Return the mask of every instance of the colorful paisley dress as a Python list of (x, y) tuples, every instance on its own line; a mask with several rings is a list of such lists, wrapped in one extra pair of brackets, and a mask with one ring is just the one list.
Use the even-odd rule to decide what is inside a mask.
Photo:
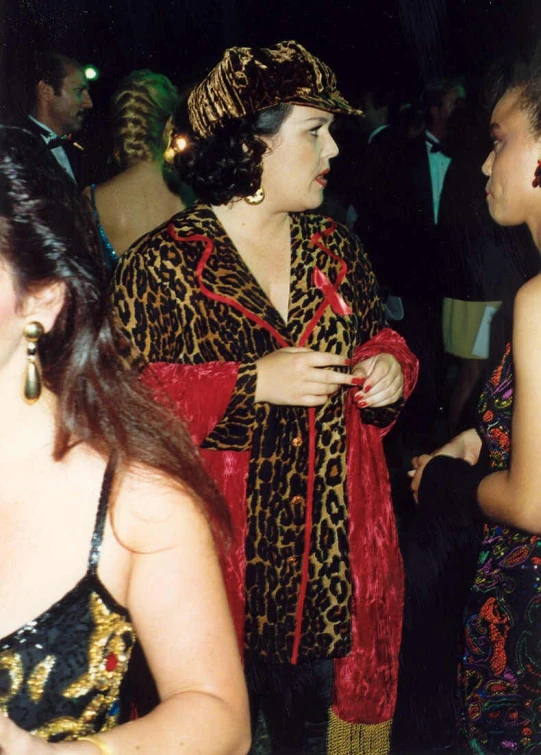
[[(465, 645), (462, 668), (462, 687), (464, 695), (464, 729), (470, 752), (477, 753), (541, 753), (541, 537), (518, 531), (507, 527), (486, 525), (478, 563), (477, 573), (466, 610)], [(508, 468), (511, 449), (511, 421), (513, 394), (513, 367), (511, 349), (508, 345), (501, 363), (485, 387), (479, 406), (480, 432), (489, 450), (491, 468), (495, 470)]]

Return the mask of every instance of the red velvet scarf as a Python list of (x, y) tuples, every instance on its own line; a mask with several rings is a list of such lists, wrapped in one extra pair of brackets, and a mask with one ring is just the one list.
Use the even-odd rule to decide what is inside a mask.
[[(352, 623), (352, 651), (346, 658), (335, 660), (335, 690), (333, 708), (340, 719), (353, 723), (375, 724), (392, 719), (395, 705), (403, 603), (403, 573), (391, 501), (389, 479), (381, 440), (390, 427), (382, 429), (363, 423), (351, 390), (346, 400), (346, 422), (348, 449), (349, 542), (353, 588)], [(238, 364), (212, 362), (196, 366), (159, 363), (148, 365), (144, 379), (155, 390), (158, 399), (170, 404), (187, 423), (195, 442), (199, 445), (224, 414), (236, 382)], [(224, 577), (241, 649), (243, 648), (246, 515), (246, 484), (250, 452), (201, 450), (208, 472), (218, 484), (229, 506), (233, 522), (232, 544), (224, 562)], [(393, 354), (401, 364), (404, 376), (404, 397), (409, 397), (417, 379), (417, 361), (401, 337), (387, 327), (355, 351), (353, 362), (384, 352)]]

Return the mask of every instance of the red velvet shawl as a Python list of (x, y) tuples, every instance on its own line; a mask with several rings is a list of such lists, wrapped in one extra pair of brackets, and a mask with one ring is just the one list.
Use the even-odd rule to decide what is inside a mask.
[[(392, 718), (395, 707), (403, 604), (403, 572), (391, 501), (389, 478), (381, 439), (391, 429), (364, 424), (353, 399), (354, 388), (346, 399), (347, 460), (348, 464), (349, 540), (353, 591), (352, 614), (352, 651), (347, 657), (335, 660), (335, 686), (333, 708), (339, 718), (350, 723), (378, 724)], [(152, 363), (146, 370), (145, 379), (162, 399), (169, 403), (172, 399), (179, 414), (187, 423), (195, 442), (199, 445), (224, 414), (236, 382), (238, 364), (212, 362), (199, 365)], [(209, 473), (218, 484), (229, 505), (233, 523), (232, 545), (224, 560), (224, 576), (241, 649), (244, 626), (244, 586), (246, 519), (246, 484), (250, 452), (216, 451), (200, 448)], [(409, 397), (417, 378), (417, 361), (402, 338), (386, 327), (355, 351), (353, 363), (383, 352), (392, 353), (401, 364), (405, 380), (404, 397)]]

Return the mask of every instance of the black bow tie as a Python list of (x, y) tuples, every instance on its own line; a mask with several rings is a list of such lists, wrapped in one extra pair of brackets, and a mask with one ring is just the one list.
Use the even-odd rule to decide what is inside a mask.
[(51, 150), (57, 147), (61, 147), (70, 155), (75, 155), (84, 152), (84, 148), (79, 144), (71, 139), (66, 137), (55, 137), (46, 143), (46, 146)]
[(55, 137), (47, 142), (47, 147), (52, 150), (58, 147), (66, 147), (68, 143), (68, 140), (63, 138), (57, 137)]
[(440, 142), (432, 138), (427, 135), (425, 135), (424, 139), (427, 144), (430, 145), (430, 153), (442, 153), (443, 149)]

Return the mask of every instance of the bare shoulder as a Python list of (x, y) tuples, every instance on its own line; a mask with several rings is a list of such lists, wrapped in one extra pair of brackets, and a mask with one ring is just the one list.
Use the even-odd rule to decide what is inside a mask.
[(132, 551), (143, 553), (149, 553), (179, 546), (194, 538), (210, 536), (210, 530), (201, 504), (190, 490), (183, 487), (181, 483), (151, 468), (133, 465), (120, 479), (115, 495), (115, 532), (122, 545)]
[(535, 337), (537, 332), (541, 334), (541, 275), (537, 275), (521, 287), (516, 295), (514, 305), (514, 328), (513, 339), (515, 350), (517, 345), (517, 340), (524, 336)]
[(538, 305), (541, 309), (541, 274), (538, 274), (521, 286), (516, 295), (515, 300), (515, 308), (527, 305)]

